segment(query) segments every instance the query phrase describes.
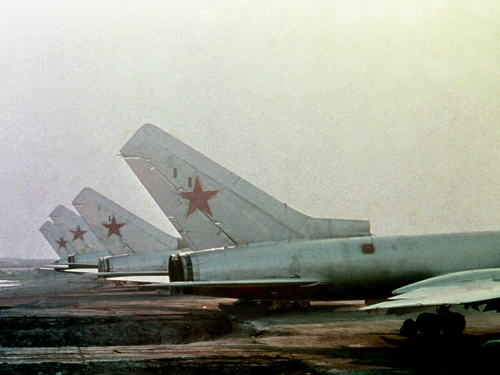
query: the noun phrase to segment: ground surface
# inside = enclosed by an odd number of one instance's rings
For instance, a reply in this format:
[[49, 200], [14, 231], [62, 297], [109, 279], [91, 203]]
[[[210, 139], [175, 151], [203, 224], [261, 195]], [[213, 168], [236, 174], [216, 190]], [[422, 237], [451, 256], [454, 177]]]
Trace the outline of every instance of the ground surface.
[[234, 300], [173, 296], [151, 292], [139, 292], [135, 286], [98, 285], [93, 279], [69, 275], [35, 280], [0, 289], [0, 374], [23, 373], [48, 374], [225, 374], [319, 374], [328, 373], [377, 374], [452, 373], [479, 372], [495, 362], [500, 349], [495, 340], [500, 339], [500, 315], [494, 312], [482, 313], [471, 311], [465, 312], [468, 326], [463, 336], [451, 339], [440, 336], [431, 340], [419, 338], [410, 340], [398, 335], [401, 322], [409, 316], [386, 316], [357, 311], [363, 302], [333, 302], [313, 303], [308, 311], [272, 312], [261, 306], [235, 306]]

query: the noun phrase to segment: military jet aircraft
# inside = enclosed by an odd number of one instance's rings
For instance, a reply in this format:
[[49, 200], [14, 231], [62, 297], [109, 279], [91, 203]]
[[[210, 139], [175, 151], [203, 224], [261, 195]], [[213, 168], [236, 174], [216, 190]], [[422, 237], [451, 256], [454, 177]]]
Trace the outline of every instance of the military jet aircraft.
[[75, 253], [75, 249], [73, 248], [72, 244], [67, 242], [62, 236], [59, 231], [56, 225], [50, 221], [46, 221], [39, 229], [43, 236], [49, 243], [60, 259], [55, 263], [60, 264], [68, 264], [68, 256]]
[[74, 206], [88, 225], [91, 230], [108, 251], [113, 253], [127, 251], [128, 255], [106, 256], [99, 259], [98, 276], [111, 277], [116, 281], [127, 281], [127, 276], [136, 275], [150, 276], [155, 275], [168, 275], [168, 261], [170, 254], [178, 252], [178, 249], [187, 247], [183, 239], [169, 235], [92, 189], [87, 187], [82, 190], [72, 202]]
[[46, 221], [39, 229], [42, 234], [55, 252], [59, 256], [59, 260], [56, 262], [60, 264], [68, 263], [68, 255], [76, 253], [72, 245], [65, 240], [59, 231], [54, 223], [50, 221]]
[[[90, 266], [85, 268], [93, 268], [97, 269], [99, 258], [110, 254], [105, 248], [88, 226], [81, 216], [72, 211], [63, 205], [59, 205], [48, 215], [57, 227], [65, 241], [71, 244], [76, 253], [68, 255], [68, 263], [77, 264], [86, 264]], [[118, 255], [125, 254], [125, 252], [113, 253], [113, 255]]]
[[93, 255], [85, 254], [77, 254], [72, 242], [66, 240], [61, 234], [57, 226], [50, 221], [46, 221], [39, 230], [60, 258], [53, 264], [46, 265], [40, 269], [50, 270], [73, 273], [97, 273], [97, 265], [95, 262], [95, 258]]
[[[462, 315], [450, 312], [450, 306], [460, 304], [476, 306], [482, 304], [495, 305], [500, 297], [497, 280], [500, 273], [500, 232], [487, 232], [398, 236], [372, 236], [366, 221], [311, 218], [290, 208], [154, 125], [146, 124], [139, 129], [119, 152], [192, 249], [214, 247], [204, 250], [183, 252], [171, 255], [169, 262], [170, 282], [154, 285], [182, 289], [184, 293], [285, 302], [287, 307], [294, 301], [305, 307], [312, 300], [385, 299], [394, 290], [402, 292], [390, 305], [376, 305], [372, 308], [408, 306], [439, 306], [438, 315], [422, 314], [418, 329], [423, 333], [442, 329], [445, 333], [461, 333], [466, 325]], [[210, 241], [205, 242], [199, 238], [207, 234], [211, 232]]]
[[77, 254], [72, 242], [67, 241], [61, 234], [57, 226], [53, 223], [49, 221], [46, 221], [39, 230], [60, 258], [52, 264], [42, 267], [42, 269], [51, 269], [57, 271], [83, 273], [97, 273], [97, 266], [94, 262], [96, 258], [87, 254]]

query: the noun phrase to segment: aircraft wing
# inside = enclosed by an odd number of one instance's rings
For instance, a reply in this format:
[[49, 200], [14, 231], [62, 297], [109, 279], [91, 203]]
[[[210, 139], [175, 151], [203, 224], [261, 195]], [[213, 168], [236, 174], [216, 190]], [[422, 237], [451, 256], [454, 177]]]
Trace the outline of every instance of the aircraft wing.
[[231, 288], [254, 287], [269, 287], [292, 286], [308, 287], [320, 284], [318, 280], [313, 279], [293, 278], [273, 278], [275, 279], [235, 280], [205, 281], [195, 281], [173, 282], [163, 283], [159, 281], [152, 284], [142, 286], [141, 289], [150, 289], [173, 288], [177, 287], [214, 288]]
[[475, 306], [489, 302], [496, 299], [500, 299], [500, 269], [487, 269], [483, 270], [473, 270], [454, 273], [424, 280], [393, 291], [394, 296], [383, 302], [361, 308], [361, 310], [388, 309], [423, 307], [450, 305], [470, 305]]

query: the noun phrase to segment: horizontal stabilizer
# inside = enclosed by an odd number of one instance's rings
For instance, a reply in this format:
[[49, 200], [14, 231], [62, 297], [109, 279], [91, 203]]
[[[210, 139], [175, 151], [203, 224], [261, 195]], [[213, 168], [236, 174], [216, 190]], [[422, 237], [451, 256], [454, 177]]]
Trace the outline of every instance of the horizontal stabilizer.
[[69, 263], [68, 266], [69, 269], [84, 269], [82, 268], [89, 269], [96, 269], [98, 268], [97, 264], [85, 263]]
[[129, 276], [113, 277], [107, 278], [107, 280], [112, 281], [126, 282], [145, 283], [147, 284], [155, 282], [164, 283], [169, 283], [170, 280], [168, 276], [152, 276], [144, 275], [142, 276]]
[[56, 270], [77, 269], [85, 268], [92, 269], [96, 269], [97, 271], [97, 265], [85, 263], [70, 263], [66, 264], [53, 264], [45, 265], [42, 267]]
[[77, 268], [75, 269], [71, 269], [63, 270], [63, 272], [71, 273], [84, 274], [97, 274], [98, 271], [97, 268]]
[[[168, 276], [168, 271], [140, 271], [136, 272], [130, 271], [132, 272], [100, 272], [97, 274], [99, 277], [106, 278], [117, 277], [121, 277], [148, 276]], [[153, 282], [155, 281], [150, 281]]]
[[318, 280], [311, 279], [291, 278], [285, 278], [279, 279], [274, 279], [240, 280], [203, 281], [188, 281], [184, 282], [158, 283], [143, 286], [140, 288], [144, 290], [147, 289], [172, 288], [180, 287], [223, 288], [242, 288], [249, 287], [247, 288], [270, 287], [288, 287], [292, 286], [301, 287], [309, 287], [319, 285]]
[[49, 269], [58, 270], [62, 270], [70, 268], [68, 264], [50, 264], [48, 265], [44, 265], [44, 268]]

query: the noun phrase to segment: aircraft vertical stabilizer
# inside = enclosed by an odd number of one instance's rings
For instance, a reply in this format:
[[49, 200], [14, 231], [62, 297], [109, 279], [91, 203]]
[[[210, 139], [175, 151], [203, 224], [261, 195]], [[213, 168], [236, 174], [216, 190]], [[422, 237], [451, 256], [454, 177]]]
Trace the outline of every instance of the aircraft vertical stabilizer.
[[167, 234], [151, 224], [133, 214], [129, 211], [92, 189], [87, 187], [83, 189], [73, 201], [74, 206], [89, 226], [106, 248], [113, 252], [127, 252], [137, 254], [142, 254], [163, 251], [171, 251], [179, 248], [179, 239], [183, 243], [182, 239]]
[[55, 224], [47, 220], [39, 229], [42, 234], [49, 243], [60, 259], [66, 261], [68, 256], [68, 255], [76, 253], [72, 244], [64, 239], [60, 232]]
[[120, 151], [123, 157], [176, 228], [192, 249], [238, 245], [262, 242], [285, 240], [370, 236], [370, 225], [368, 221], [352, 220], [320, 219], [307, 216], [289, 207], [157, 127], [147, 123], [140, 128]]
[[61, 233], [65, 240], [73, 245], [77, 254], [94, 253], [108, 253], [102, 244], [88, 226], [81, 216], [78, 215], [64, 206], [58, 205], [49, 215], [50, 217]]

